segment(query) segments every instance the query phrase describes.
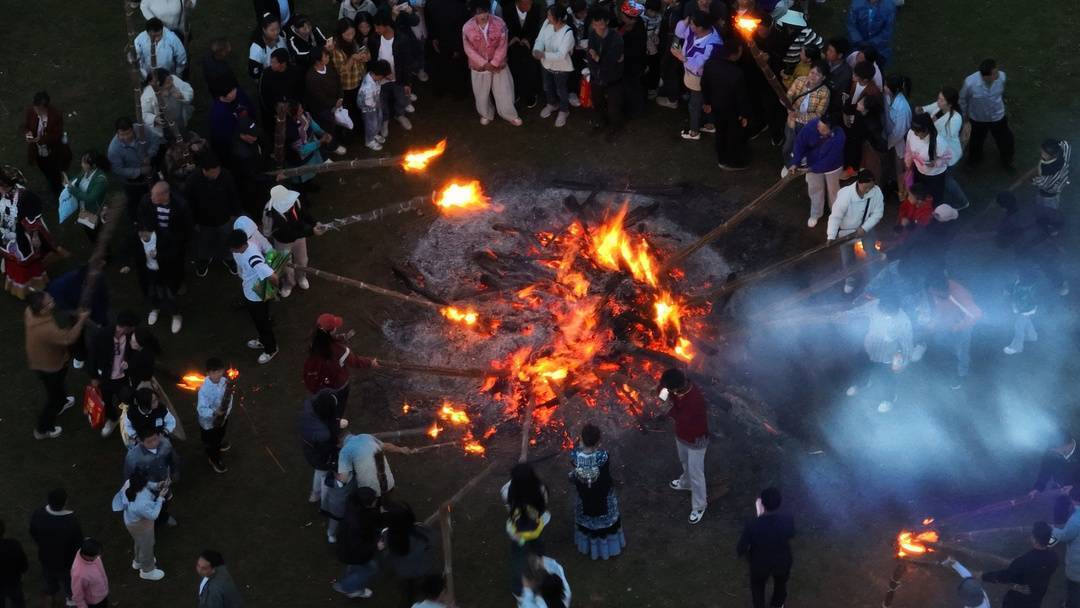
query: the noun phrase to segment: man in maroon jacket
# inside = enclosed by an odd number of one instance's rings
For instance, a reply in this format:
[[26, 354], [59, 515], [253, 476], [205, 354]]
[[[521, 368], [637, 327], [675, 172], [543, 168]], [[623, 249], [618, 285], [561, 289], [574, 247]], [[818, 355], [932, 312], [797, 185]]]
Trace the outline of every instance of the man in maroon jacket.
[[677, 369], [667, 369], [660, 378], [660, 399], [671, 404], [667, 414], [674, 419], [677, 451], [682, 468], [682, 475], [669, 483], [671, 489], [691, 492], [692, 509], [689, 516], [689, 524], [696, 524], [701, 521], [707, 506], [706, 483], [704, 469], [704, 464], [708, 443], [709, 434], [705, 400], [701, 390], [688, 380], [683, 372]]

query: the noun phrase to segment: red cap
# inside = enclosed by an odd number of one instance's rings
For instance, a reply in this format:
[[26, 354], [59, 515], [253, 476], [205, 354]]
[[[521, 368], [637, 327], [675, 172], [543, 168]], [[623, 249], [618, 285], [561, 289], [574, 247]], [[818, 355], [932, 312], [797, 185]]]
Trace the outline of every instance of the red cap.
[[319, 329], [329, 332], [339, 329], [343, 324], [343, 319], [339, 316], [333, 315], [329, 313], [322, 313], [317, 319], [316, 324]]

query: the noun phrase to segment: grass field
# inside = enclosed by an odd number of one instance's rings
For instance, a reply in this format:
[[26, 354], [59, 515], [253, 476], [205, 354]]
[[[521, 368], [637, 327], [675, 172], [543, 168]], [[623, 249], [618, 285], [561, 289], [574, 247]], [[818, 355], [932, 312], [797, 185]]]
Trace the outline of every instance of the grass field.
[[[356, 342], [375, 354], [387, 354], [377, 328], [360, 320], [396, 315], [395, 306], [359, 298], [342, 288], [321, 286], [278, 307], [279, 340], [291, 347], [269, 366], [257, 368], [242, 343], [249, 329], [246, 317], [231, 305], [238, 292], [235, 279], [218, 270], [205, 280], [195, 281], [184, 300], [185, 330], [166, 340], [166, 364], [176, 370], [195, 369], [211, 352], [237, 362], [252, 390], [246, 411], [231, 424], [234, 447], [227, 476], [211, 473], [194, 438], [179, 448], [187, 463], [174, 511], [182, 526], [161, 534], [156, 552], [167, 579], [153, 584], [139, 581], [126, 566], [131, 551], [129, 537], [107, 504], [122, 482], [120, 442], [97, 438], [74, 413], [64, 414], [64, 437], [54, 442], [34, 442], [29, 433], [40, 397], [38, 383], [24, 368], [20, 303], [0, 297], [0, 332], [9, 348], [0, 360], [0, 374], [7, 379], [0, 412], [0, 512], [11, 534], [31, 548], [24, 524], [52, 486], [66, 486], [86, 532], [105, 541], [114, 606], [193, 606], [198, 583], [193, 564], [199, 550], [210, 545], [223, 551], [251, 606], [306, 606], [347, 603], [328, 588], [339, 569], [321, 531], [321, 517], [304, 502], [310, 472], [300, 454], [293, 423], [304, 392], [298, 380], [311, 319], [327, 309], [344, 314], [360, 330]], [[614, 451], [630, 548], [612, 564], [590, 564], [573, 553], [563, 462], [549, 462], [540, 469], [554, 491], [550, 550], [567, 567], [576, 606], [716, 607], [748, 602], [743, 565], [731, 557], [739, 522], [762, 482], [792, 480], [794, 456], [757, 450], [735, 440], [710, 451], [710, 478], [722, 494], [701, 526], [691, 532], [685, 522], [685, 499], [661, 491], [676, 463], [668, 434], [629, 438]], [[687, 143], [677, 138], [685, 113], [654, 109], [613, 146], [587, 134], [583, 112], [574, 112], [562, 133], [540, 127], [535, 110], [523, 114], [526, 126], [515, 130], [500, 124], [480, 130], [471, 101], [437, 102], [420, 88], [414, 132], [393, 134], [390, 152], [448, 137], [453, 148], [427, 181], [390, 173], [338, 174], [317, 197], [319, 214], [326, 217], [373, 208], [428, 189], [443, 176], [469, 173], [494, 184], [565, 177], [638, 182], [702, 182], [721, 194], [693, 229], [702, 233], [740, 202], [772, 182], [779, 166], [775, 149], [756, 140], [753, 170], [734, 177], [717, 171], [709, 142]], [[1039, 141], [1051, 134], [1075, 139], [1080, 132], [1080, 71], [1074, 33], [1080, 24], [1080, 2], [1038, 5], [972, 0], [910, 0], [901, 13], [894, 55], [899, 69], [914, 80], [913, 102], [928, 103], [942, 84], [958, 84], [984, 57], [995, 57], [1009, 76], [1009, 116], [1017, 136], [1019, 168], [1034, 164]], [[6, 46], [0, 74], [0, 161], [25, 166], [25, 152], [18, 124], [33, 92], [46, 89], [64, 113], [74, 152], [107, 147], [114, 118], [132, 113], [130, 86], [123, 58], [124, 22], [120, 0], [80, 3], [41, 0], [23, 3], [3, 39]], [[800, 606], [827, 608], [877, 604], [890, 563], [876, 539], [853, 528], [834, 530], [829, 512], [808, 514], [796, 550], [803, 560], [792, 581]], [[494, 494], [503, 480], [502, 472], [484, 482], [457, 512], [455, 556], [459, 597], [466, 606], [507, 606], [501, 508]], [[359, 228], [351, 240], [320, 242], [312, 249], [318, 266], [389, 286], [388, 262], [406, 253], [424, 225], [401, 223], [378, 229]], [[402, 495], [424, 516], [485, 464], [448, 457], [392, 459]], [[243, 70], [252, 17], [248, 0], [203, 1], [194, 13], [193, 67], [212, 37], [227, 36], [233, 41], [236, 70], [250, 94], [256, 89]], [[804, 219], [802, 188], [793, 188], [768, 214], [784, 226], [786, 251], [801, 248], [821, 238], [796, 228]], [[402, 423], [374, 406], [380, 403], [378, 376], [354, 379], [354, 393], [366, 406], [352, 417], [364, 429]], [[961, 181], [977, 206], [1014, 178], [985, 165], [982, 170], [961, 172]], [[842, 2], [813, 5], [812, 23], [825, 37], [841, 32]], [[329, 31], [337, 7], [328, 0], [300, 0], [301, 8]], [[141, 307], [131, 279], [114, 274], [115, 309]], [[898, 597], [897, 608], [953, 605], [949, 596]], [[202, 124], [208, 96], [197, 66], [192, 74], [198, 109], [194, 125]], [[69, 226], [59, 232], [77, 255], [86, 253], [80, 233]], [[190, 397], [176, 395], [189, 434], [196, 428]], [[369, 606], [391, 606], [395, 594], [384, 584]], [[25, 582], [28, 592], [38, 587], [36, 565]], [[25, 167], [39, 191], [45, 190], [36, 169]], [[266, 451], [269, 447], [284, 468], [280, 470]], [[75, 372], [68, 386], [83, 382]]]

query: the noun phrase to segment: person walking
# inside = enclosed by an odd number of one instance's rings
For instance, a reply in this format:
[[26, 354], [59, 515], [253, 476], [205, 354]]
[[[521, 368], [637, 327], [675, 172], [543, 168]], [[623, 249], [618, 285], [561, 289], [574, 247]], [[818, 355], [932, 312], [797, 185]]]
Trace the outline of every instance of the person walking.
[[568, 84], [570, 76], [574, 69], [571, 56], [575, 43], [573, 29], [565, 23], [566, 15], [561, 6], [553, 5], [548, 8], [546, 20], [537, 37], [532, 49], [534, 57], [541, 62], [543, 86], [546, 104], [541, 110], [540, 117], [545, 119], [558, 110], [554, 126], [559, 127], [565, 126], [569, 113], [570, 106]]
[[112, 501], [113, 512], [122, 512], [125, 525], [134, 542], [132, 568], [138, 570], [141, 580], [157, 581], [164, 578], [165, 572], [158, 568], [154, 555], [155, 533], [155, 523], [162, 515], [168, 483], [153, 486], [149, 482], [145, 473], [137, 469], [127, 479]]
[[37, 166], [46, 180], [54, 198], [59, 196], [63, 189], [63, 174], [68, 168], [72, 159], [72, 154], [67, 141], [67, 134], [64, 129], [63, 113], [52, 106], [49, 94], [43, 90], [34, 94], [32, 106], [26, 109], [23, 128], [28, 154], [28, 163]]
[[619, 555], [626, 544], [617, 497], [610, 469], [609, 453], [600, 447], [601, 430], [593, 424], [586, 424], [582, 429], [579, 441], [570, 453], [571, 469], [569, 476], [575, 486], [574, 513], [575, 526], [574, 539], [578, 551], [594, 560], [612, 558]]
[[1005, 608], [1040, 608], [1051, 579], [1059, 564], [1059, 556], [1050, 548], [1054, 541], [1051, 525], [1043, 521], [1033, 523], [1030, 540], [1032, 549], [1010, 562], [1006, 569], [982, 573], [982, 582], [1013, 585], [1005, 594], [1001, 606]]
[[131, 338], [138, 324], [136, 314], [129, 311], [122, 311], [117, 314], [115, 323], [100, 328], [93, 337], [90, 348], [90, 365], [88, 369], [91, 377], [90, 384], [101, 392], [106, 418], [101, 431], [102, 437], [108, 437], [116, 427], [120, 417], [119, 404], [130, 399], [130, 393], [133, 388], [128, 377]]
[[930, 316], [930, 329], [940, 345], [952, 351], [957, 360], [957, 373], [950, 387], [956, 390], [962, 387], [962, 383], [967, 376], [970, 365], [970, 345], [973, 328], [982, 317], [982, 311], [975, 302], [969, 290], [955, 280], [948, 278], [945, 273], [939, 271], [926, 279], [926, 283]]
[[666, 414], [675, 420], [675, 441], [682, 470], [681, 476], [669, 482], [669, 487], [674, 490], [691, 492], [691, 510], [687, 521], [693, 525], [700, 523], [708, 506], [706, 480], [704, 468], [709, 436], [707, 405], [703, 393], [681, 370], [671, 368], [662, 373], [660, 380], [660, 400], [671, 404]]
[[[246, 307], [259, 337], [247, 340], [247, 347], [263, 351], [258, 358], [259, 364], [266, 364], [279, 353], [271, 319], [269, 299], [265, 297], [265, 285], [276, 287], [279, 283], [279, 277], [266, 261], [264, 250], [257, 240], [249, 241], [249, 235], [242, 229], [235, 228], [234, 222], [234, 230], [229, 234], [228, 243], [239, 275]], [[252, 231], [261, 239], [266, 240], [256, 231]]]
[[244, 603], [239, 589], [227, 569], [224, 558], [220, 552], [213, 550], [203, 550], [196, 561], [196, 572], [201, 578], [198, 590], [198, 608], [242, 608]]
[[[481, 125], [490, 125], [496, 110], [501, 118], [514, 126], [520, 126], [522, 122], [514, 105], [514, 81], [507, 64], [508, 41], [506, 24], [502, 19], [491, 14], [492, 3], [488, 0], [472, 0], [473, 17], [466, 22], [462, 32], [463, 47], [471, 73], [472, 88]], [[493, 96], [495, 108], [491, 107]]]
[[22, 586], [22, 577], [26, 574], [29, 565], [27, 557], [21, 544], [18, 540], [6, 537], [6, 527], [4, 521], [0, 519], [0, 606], [14, 608], [25, 608], [25, 597]]
[[74, 326], [62, 330], [57, 324], [53, 314], [55, 304], [53, 297], [46, 292], [33, 292], [27, 298], [27, 306], [24, 313], [25, 345], [29, 369], [35, 372], [45, 388], [45, 401], [39, 414], [33, 434], [35, 439], [52, 439], [60, 436], [62, 428], [55, 424], [57, 416], [75, 405], [75, 397], [67, 394], [65, 383], [68, 366], [70, 348], [79, 338], [90, 311], [78, 311]]
[[[183, 285], [187, 246], [191, 238], [194, 226], [190, 208], [184, 198], [172, 193], [168, 181], [160, 180], [152, 186], [148, 195], [141, 201], [137, 211], [139, 232], [152, 234], [155, 242], [151, 249], [155, 252], [154, 264], [150, 264], [149, 259], [145, 254], [147, 239], [140, 236], [143, 243], [144, 259], [147, 268], [145, 286], [150, 298], [152, 307], [147, 317], [147, 323], [152, 326], [156, 323], [162, 307], [158, 305], [159, 300], [168, 306], [167, 314], [171, 315], [171, 333], [178, 334], [182, 327], [182, 316], [175, 304], [175, 299]], [[155, 276], [152, 283], [150, 270]]]
[[966, 77], [959, 94], [959, 100], [961, 111], [971, 124], [971, 132], [968, 147], [968, 163], [976, 165], [982, 161], [984, 143], [988, 134], [992, 135], [997, 146], [1002, 166], [1009, 170], [1013, 169], [1013, 160], [1015, 149], [1014, 136], [1009, 126], [1003, 97], [1006, 83], [1006, 73], [999, 69], [995, 60], [987, 59], [980, 63], [979, 70]]
[[[840, 247], [842, 267], [846, 269], [857, 261], [856, 249], [861, 249], [865, 254], [874, 251], [875, 240], [873, 231], [884, 215], [884, 198], [876, 183], [876, 178], [870, 171], [863, 169], [857, 174], [855, 182], [839, 190], [828, 219], [827, 234], [828, 243], [854, 234], [856, 238]], [[857, 280], [853, 274], [845, 279], [843, 289], [845, 294], [853, 293]]]
[[176, 519], [168, 513], [168, 502], [172, 497], [171, 484], [179, 478], [179, 459], [174, 450], [171, 441], [162, 435], [162, 430], [156, 426], [135, 427], [139, 442], [129, 449], [124, 460], [124, 477], [129, 479], [137, 472], [144, 474], [151, 488], [165, 499], [158, 520], [158, 525], [167, 525], [174, 528], [177, 524]]
[[869, 365], [846, 390], [846, 396], [852, 397], [876, 384], [875, 390], [879, 397], [877, 410], [881, 413], [890, 412], [898, 397], [896, 376], [904, 370], [911, 360], [914, 349], [911, 319], [901, 307], [900, 297], [890, 290], [881, 292], [879, 297], [863, 305], [837, 315], [835, 320], [844, 322], [867, 317], [869, 321], [862, 346], [868, 357]]
[[845, 131], [837, 125], [838, 120], [830, 115], [824, 115], [820, 118], [811, 120], [799, 133], [795, 140], [792, 155], [788, 160], [782, 176], [804, 164], [807, 168], [806, 179], [808, 193], [810, 200], [810, 215], [806, 226], [814, 228], [823, 214], [827, 203], [831, 207], [839, 189], [839, 181], [843, 166]]
[[787, 596], [787, 584], [793, 564], [793, 557], [789, 541], [796, 535], [792, 515], [778, 512], [783, 500], [780, 491], [773, 486], [763, 490], [755, 503], [756, 517], [746, 524], [736, 547], [737, 556], [747, 558], [750, 566], [750, 582], [753, 608], [765, 608], [765, 590], [770, 577], [773, 582], [773, 592], [769, 605], [775, 608], [784, 608]]
[[47, 504], [35, 510], [30, 519], [29, 533], [36, 545], [44, 583], [43, 589], [44, 601], [50, 606], [54, 596], [60, 591], [70, 603], [72, 596], [70, 569], [83, 540], [82, 527], [73, 510], [67, 508], [67, 491], [57, 488], [48, 493]]
[[108, 578], [101, 558], [102, 550], [101, 543], [92, 538], [88, 537], [83, 540], [80, 548], [71, 566], [71, 574], [72, 600], [77, 608], [107, 608], [109, 604], [109, 587]]
[[1036, 273], [1034, 268], [1026, 267], [1019, 270], [1015, 281], [1006, 290], [1010, 308], [1013, 318], [1013, 336], [1011, 342], [1003, 348], [1003, 352], [1008, 355], [1013, 355], [1023, 352], [1027, 342], [1037, 342], [1038, 336], [1033, 320], [1038, 311], [1038, 305], [1035, 294], [1035, 285]]

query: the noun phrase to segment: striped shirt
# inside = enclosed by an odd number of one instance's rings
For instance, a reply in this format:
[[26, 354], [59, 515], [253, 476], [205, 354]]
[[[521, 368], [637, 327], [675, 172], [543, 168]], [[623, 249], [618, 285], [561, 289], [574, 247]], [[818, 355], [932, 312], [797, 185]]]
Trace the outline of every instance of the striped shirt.
[[247, 248], [241, 253], [233, 255], [242, 284], [242, 290], [246, 299], [252, 302], [262, 302], [262, 298], [255, 289], [260, 280], [264, 280], [273, 275], [273, 271], [266, 261], [258, 247], [249, 242]]
[[1058, 195], [1069, 182], [1069, 175], [1071, 155], [1071, 147], [1067, 141], [1061, 140], [1059, 144], [1061, 151], [1059, 157], [1049, 161], [1041, 161], [1038, 167], [1038, 171], [1032, 182], [1039, 190], [1042, 195], [1049, 196]]

